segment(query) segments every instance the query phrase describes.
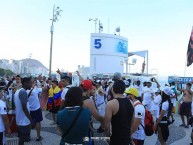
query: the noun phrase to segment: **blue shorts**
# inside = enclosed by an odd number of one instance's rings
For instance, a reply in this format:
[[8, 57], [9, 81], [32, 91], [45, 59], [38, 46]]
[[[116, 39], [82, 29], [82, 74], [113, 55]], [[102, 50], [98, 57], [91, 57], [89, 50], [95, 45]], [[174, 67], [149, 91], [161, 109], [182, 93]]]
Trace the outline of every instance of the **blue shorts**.
[[39, 108], [39, 109], [34, 111], [30, 111], [30, 115], [34, 123], [37, 123], [38, 121], [38, 123], [42, 121], [43, 120], [41, 108]]

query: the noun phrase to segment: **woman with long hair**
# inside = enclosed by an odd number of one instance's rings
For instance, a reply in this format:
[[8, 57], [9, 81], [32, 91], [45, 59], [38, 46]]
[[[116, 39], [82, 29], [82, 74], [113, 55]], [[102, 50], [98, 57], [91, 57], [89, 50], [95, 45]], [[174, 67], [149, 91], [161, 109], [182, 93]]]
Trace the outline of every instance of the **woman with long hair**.
[[92, 82], [89, 80], [85, 80], [81, 82], [81, 88], [79, 87], [71, 87], [68, 91], [65, 97], [65, 101], [64, 106], [65, 108], [59, 111], [57, 117], [57, 124], [60, 131], [62, 135], [62, 139], [61, 140], [60, 145], [72, 144], [76, 144], [89, 145], [89, 130], [91, 117], [92, 115], [99, 121], [103, 121], [103, 117], [100, 116], [97, 111], [92, 100], [90, 99], [83, 99], [89, 97], [91, 89], [92, 89]]
[[88, 145], [88, 141], [87, 138], [85, 138], [86, 140], [83, 138], [88, 136], [89, 124], [91, 116], [90, 110], [86, 108], [83, 108], [83, 104], [82, 97], [83, 92], [81, 88], [77, 87], [71, 87], [68, 91], [65, 97], [65, 108], [58, 112], [57, 119], [57, 124], [61, 133], [62, 137], [60, 144], [60, 145], [71, 144], [79, 144]]
[[158, 140], [160, 141], [161, 145], [166, 145], [166, 142], [169, 136], [169, 123], [170, 121], [168, 119], [172, 111], [172, 104], [170, 98], [170, 96], [172, 92], [170, 87], [166, 86], [162, 91], [161, 93], [162, 99], [161, 105], [160, 108], [160, 114], [156, 122], [155, 126], [155, 130], [159, 131], [158, 132]]

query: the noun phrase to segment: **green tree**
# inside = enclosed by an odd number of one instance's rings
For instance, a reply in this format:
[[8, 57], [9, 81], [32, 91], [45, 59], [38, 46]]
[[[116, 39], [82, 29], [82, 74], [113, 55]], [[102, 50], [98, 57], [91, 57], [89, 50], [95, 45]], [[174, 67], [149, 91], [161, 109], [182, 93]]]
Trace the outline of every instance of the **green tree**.
[[10, 76], [15, 74], [15, 73], [8, 69], [4, 69], [0, 68], [0, 76], [4, 76], [6, 73], [6, 76]]

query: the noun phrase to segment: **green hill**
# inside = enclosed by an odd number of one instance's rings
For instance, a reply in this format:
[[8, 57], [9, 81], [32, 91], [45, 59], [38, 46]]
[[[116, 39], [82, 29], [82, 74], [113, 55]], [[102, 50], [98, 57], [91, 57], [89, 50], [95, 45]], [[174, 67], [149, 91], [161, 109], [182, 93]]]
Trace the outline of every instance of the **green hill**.
[[6, 76], [10, 76], [16, 74], [11, 71], [12, 70], [4, 69], [0, 68], [0, 76], [4, 76], [6, 73]]

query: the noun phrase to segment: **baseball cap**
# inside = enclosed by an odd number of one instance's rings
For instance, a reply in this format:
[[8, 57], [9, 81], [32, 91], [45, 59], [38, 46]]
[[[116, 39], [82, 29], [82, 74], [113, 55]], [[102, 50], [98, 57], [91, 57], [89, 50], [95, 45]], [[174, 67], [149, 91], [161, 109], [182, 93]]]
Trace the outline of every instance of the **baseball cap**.
[[117, 72], [115, 72], [113, 76], [113, 80], [117, 80], [121, 79], [122, 75], [121, 77], [121, 73]]
[[92, 89], [93, 85], [92, 86], [92, 81], [90, 80], [83, 80], [80, 85], [81, 85], [82, 89], [87, 90]]
[[140, 96], [139, 95], [139, 93], [137, 89], [135, 88], [132, 88], [128, 89], [124, 92], [127, 94], [131, 94], [135, 96], [136, 97]]
[[162, 90], [166, 95], [171, 95], [172, 94], [172, 90], [169, 86], [165, 86]]

